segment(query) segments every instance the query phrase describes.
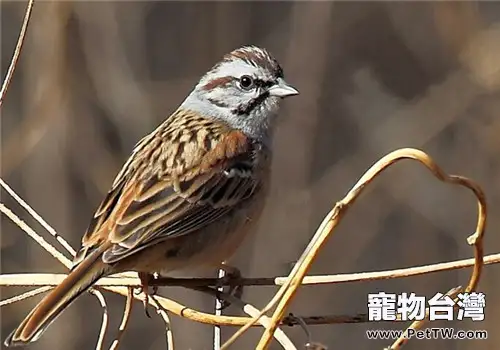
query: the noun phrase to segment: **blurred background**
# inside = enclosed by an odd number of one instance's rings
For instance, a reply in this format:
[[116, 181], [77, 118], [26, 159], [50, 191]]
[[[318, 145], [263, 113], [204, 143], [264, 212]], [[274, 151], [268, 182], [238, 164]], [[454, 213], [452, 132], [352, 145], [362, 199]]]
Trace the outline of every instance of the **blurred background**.
[[[76, 248], [91, 216], [137, 140], [153, 129], [180, 104], [202, 74], [226, 53], [246, 43], [266, 47], [280, 60], [287, 78], [302, 94], [283, 103], [275, 145], [272, 191], [257, 234], [240, 249], [233, 262], [247, 277], [286, 276], [324, 216], [371, 164], [386, 153], [400, 147], [417, 147], [427, 152], [448, 172], [468, 176], [479, 182], [487, 193], [490, 213], [485, 245], [486, 253], [499, 252], [500, 193], [500, 3], [488, 2], [379, 2], [64, 2], [38, 1], [35, 6], [20, 62], [1, 112], [1, 176]], [[421, 166], [408, 160], [393, 167], [378, 179], [352, 208], [312, 268], [314, 275], [382, 270], [471, 257], [472, 251], [465, 239], [475, 230], [476, 202], [467, 190], [440, 184]], [[412, 292], [429, 297], [467, 283], [470, 269], [397, 280], [302, 288], [290, 311], [300, 316], [367, 313], [367, 293], [379, 292]], [[101, 309], [93, 296], [85, 295], [57, 320], [41, 340], [29, 349], [94, 349], [101, 321]], [[487, 295], [485, 322], [437, 322], [427, 326], [489, 330], [488, 341], [410, 341], [406, 349], [477, 350], [498, 348], [500, 333], [495, 331], [500, 317], [500, 266], [487, 266], [479, 287]], [[1, 273], [40, 272], [65, 272], [64, 268], [6, 218], [1, 216]], [[380, 349], [390, 343], [365, 339], [366, 329], [404, 329], [406, 322], [311, 326], [312, 338], [334, 349]], [[166, 349], [163, 323], [159, 317], [147, 318], [137, 303], [121, 348]], [[4, 78], [21, 26], [26, 3], [1, 1], [1, 71]], [[173, 316], [173, 330], [178, 349], [212, 350], [212, 328]], [[37, 301], [39, 297], [1, 308], [2, 341]], [[175, 287], [159, 292], [197, 310], [212, 311], [212, 298]], [[244, 299], [261, 308], [277, 290], [272, 287], [252, 287], [245, 290]], [[125, 299], [110, 294], [111, 338], [120, 320]], [[253, 349], [262, 332], [254, 328], [235, 345], [236, 349]], [[285, 329], [299, 347], [306, 341], [303, 331], [297, 327]], [[30, 224], [34, 222], [3, 193], [2, 200]], [[3, 288], [2, 300], [21, 291]], [[235, 329], [223, 328], [226, 339]], [[241, 314], [235, 306], [226, 313]]]

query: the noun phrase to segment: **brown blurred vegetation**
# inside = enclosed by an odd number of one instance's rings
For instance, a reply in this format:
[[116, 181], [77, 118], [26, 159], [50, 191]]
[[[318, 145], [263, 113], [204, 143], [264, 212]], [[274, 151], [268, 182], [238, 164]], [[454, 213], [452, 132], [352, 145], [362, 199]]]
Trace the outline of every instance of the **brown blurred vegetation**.
[[[486, 236], [486, 253], [499, 252], [500, 162], [500, 3], [432, 2], [421, 3], [329, 2], [40, 2], [36, 3], [22, 56], [1, 113], [1, 176], [76, 247], [91, 215], [136, 141], [175, 109], [203, 73], [225, 53], [246, 43], [267, 47], [282, 62], [287, 79], [301, 91], [300, 97], [284, 102], [276, 143], [272, 192], [258, 234], [241, 248], [234, 262], [246, 276], [285, 276], [327, 211], [375, 160], [397, 147], [416, 147], [427, 151], [447, 172], [467, 175], [482, 184], [489, 202], [489, 229]], [[355, 206], [314, 265], [312, 273], [333, 273], [380, 270], [470, 257], [473, 252], [464, 239], [473, 231], [476, 209], [473, 197], [466, 191], [440, 184], [417, 163], [404, 162], [389, 170]], [[367, 292], [414, 292], [430, 296], [467, 282], [469, 271], [455, 271], [407, 279], [343, 285], [303, 287], [291, 311], [304, 315], [365, 313]], [[29, 349], [93, 349], [102, 317], [97, 301], [86, 295], [57, 320], [44, 337]], [[488, 266], [479, 287], [487, 295], [486, 322], [454, 322], [452, 326], [461, 329], [488, 329], [488, 341], [411, 341], [406, 349], [475, 350], [499, 348], [500, 333], [495, 331], [500, 319], [499, 266]], [[2, 216], [1, 255], [2, 272], [63, 272], [62, 267], [9, 221]], [[406, 325], [389, 323], [312, 326], [313, 337], [334, 349], [380, 349], [389, 343], [366, 340], [366, 328], [402, 328]], [[136, 305], [122, 348], [166, 349], [161, 319], [147, 319]], [[6, 72], [22, 20], [26, 2], [1, 1], [2, 78]], [[211, 349], [213, 328], [174, 317], [173, 324], [178, 349]], [[162, 293], [193, 307], [208, 311], [214, 307], [211, 298], [172, 287]], [[30, 300], [2, 309], [2, 340], [37, 300]], [[275, 288], [246, 288], [245, 299], [257, 306], [265, 305]], [[111, 330], [118, 325], [124, 300], [111, 295]], [[262, 331], [253, 329], [234, 348], [251, 350]], [[298, 344], [306, 340], [301, 329], [286, 330]], [[2, 290], [3, 299], [15, 291]], [[451, 326], [438, 321], [433, 326]], [[235, 330], [224, 329], [225, 337]], [[11, 209], [16, 206], [4, 196]], [[233, 306], [228, 312], [239, 313]]]

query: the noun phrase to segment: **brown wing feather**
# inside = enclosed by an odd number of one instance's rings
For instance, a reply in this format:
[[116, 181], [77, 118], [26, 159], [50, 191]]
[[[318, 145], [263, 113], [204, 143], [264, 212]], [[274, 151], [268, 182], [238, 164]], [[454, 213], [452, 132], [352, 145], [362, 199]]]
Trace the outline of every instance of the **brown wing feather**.
[[259, 184], [250, 171], [244, 171], [252, 168], [254, 160], [254, 145], [242, 132], [228, 130], [227, 126], [204, 119], [195, 114], [181, 115], [178, 112], [152, 133], [138, 143], [132, 155], [116, 178], [110, 191], [96, 212], [82, 241], [82, 256], [105, 241], [114, 244], [104, 253], [103, 260], [108, 263], [113, 263], [158, 241], [186, 234], [202, 228], [226, 214], [237, 204], [249, 198]]

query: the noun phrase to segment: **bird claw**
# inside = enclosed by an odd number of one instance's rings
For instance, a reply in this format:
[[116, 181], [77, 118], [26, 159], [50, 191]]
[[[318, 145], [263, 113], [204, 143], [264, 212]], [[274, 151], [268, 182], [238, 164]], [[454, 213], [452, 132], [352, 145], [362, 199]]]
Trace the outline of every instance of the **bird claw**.
[[156, 278], [155, 274], [153, 274], [138, 272], [138, 276], [141, 281], [141, 286], [136, 295], [143, 293], [145, 294], [145, 297], [143, 301], [144, 311], [147, 317], [151, 318], [148, 307], [149, 305], [149, 298], [152, 296], [156, 295], [158, 291], [158, 286], [154, 286], [152, 287], [152, 291], [151, 293], [149, 289], [151, 282], [153, 282]]
[[[240, 271], [237, 268], [226, 265], [222, 265], [221, 269], [225, 271], [226, 274], [222, 277], [219, 278], [216, 285], [217, 289], [226, 287], [226, 285], [230, 285], [227, 292], [229, 294], [239, 299], [243, 296], [243, 285], [237, 285], [233, 282], [241, 280], [242, 276]], [[232, 304], [228, 301], [224, 300], [217, 296], [217, 299], [220, 305], [217, 309], [217, 311], [221, 311], [225, 309]], [[235, 284], [231, 286], [230, 284]]]

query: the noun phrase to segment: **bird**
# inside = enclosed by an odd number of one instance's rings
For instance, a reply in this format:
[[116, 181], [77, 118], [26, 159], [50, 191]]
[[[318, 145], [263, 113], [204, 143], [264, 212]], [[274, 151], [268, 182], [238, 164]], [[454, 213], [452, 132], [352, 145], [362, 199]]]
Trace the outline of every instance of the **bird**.
[[299, 94], [298, 90], [284, 80], [283, 70], [279, 63], [266, 49], [255, 46], [243, 46], [228, 53], [202, 77], [179, 107], [154, 130], [139, 141], [113, 182], [111, 188], [96, 210], [82, 239], [81, 248], [75, 256], [72, 269], [62, 282], [41, 300], [4, 342], [5, 346], [21, 346], [36, 341], [61, 312], [100, 278], [125, 271], [137, 272], [144, 287], [152, 274], [169, 272], [204, 266], [218, 267], [230, 258], [251, 231], [263, 211], [265, 200], [269, 189], [273, 139], [280, 103], [284, 98]]

